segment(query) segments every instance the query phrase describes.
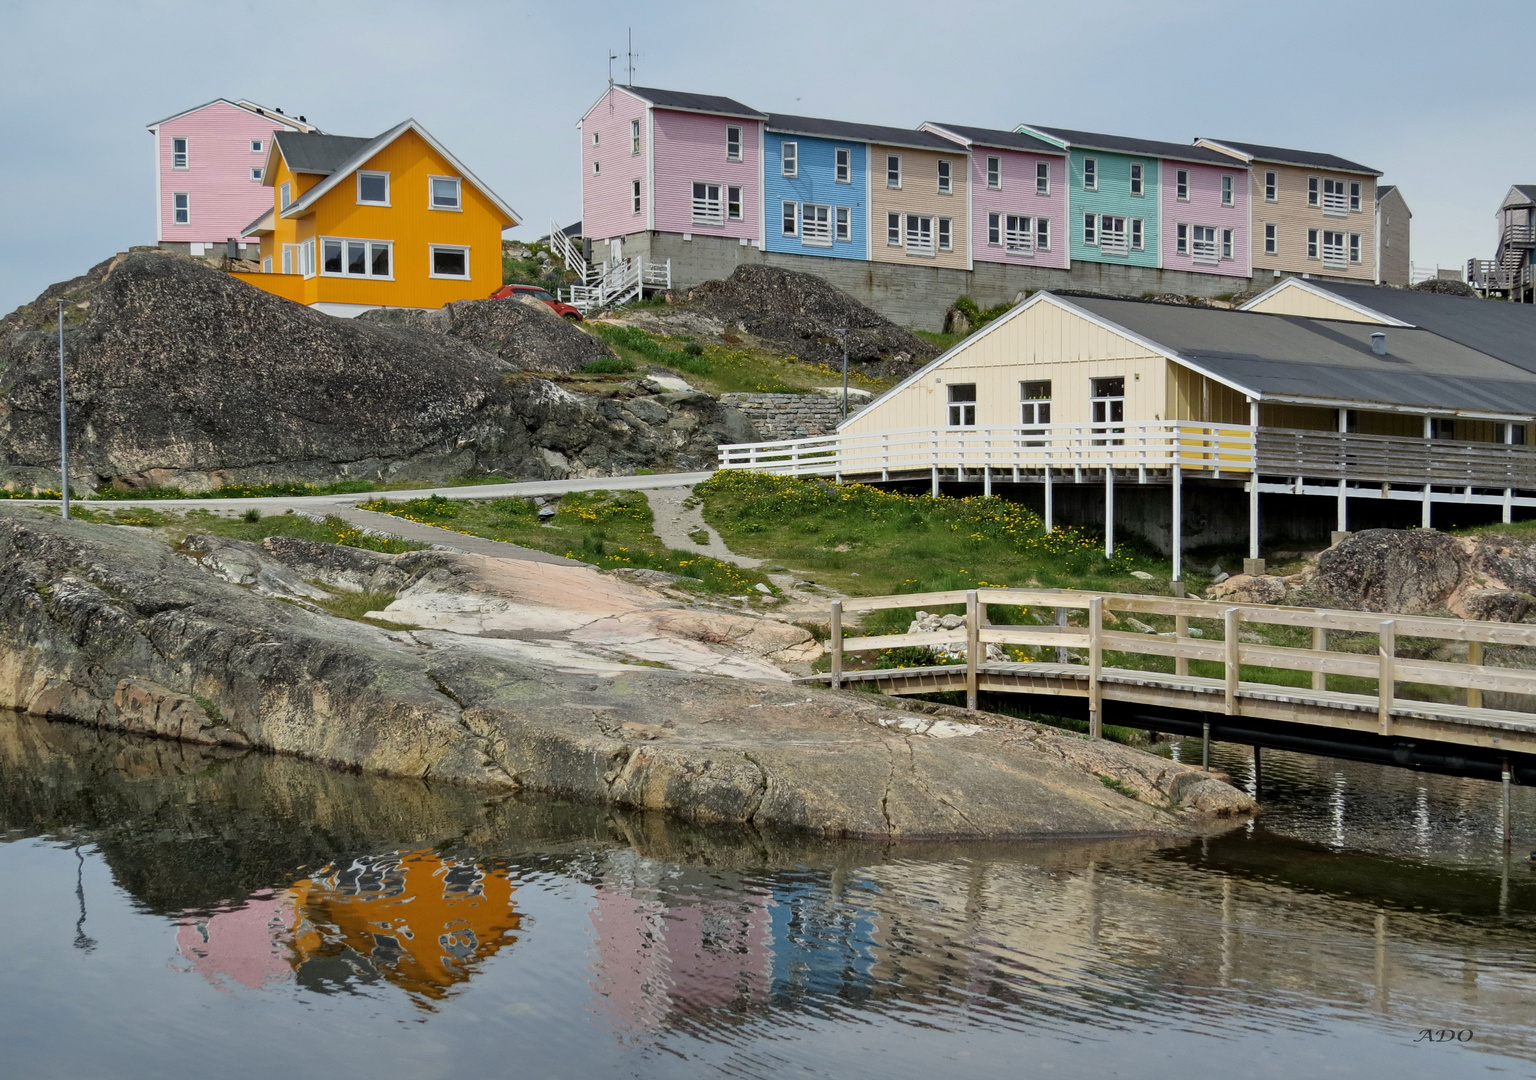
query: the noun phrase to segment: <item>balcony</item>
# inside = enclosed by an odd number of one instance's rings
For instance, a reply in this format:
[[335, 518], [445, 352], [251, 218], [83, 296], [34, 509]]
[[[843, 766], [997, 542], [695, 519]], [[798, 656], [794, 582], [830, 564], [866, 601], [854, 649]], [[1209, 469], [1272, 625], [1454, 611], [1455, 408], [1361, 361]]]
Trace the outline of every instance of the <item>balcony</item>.
[[1323, 211], [1326, 216], [1341, 217], [1347, 217], [1349, 212], [1349, 201], [1347, 196], [1341, 193], [1325, 192], [1323, 196]]

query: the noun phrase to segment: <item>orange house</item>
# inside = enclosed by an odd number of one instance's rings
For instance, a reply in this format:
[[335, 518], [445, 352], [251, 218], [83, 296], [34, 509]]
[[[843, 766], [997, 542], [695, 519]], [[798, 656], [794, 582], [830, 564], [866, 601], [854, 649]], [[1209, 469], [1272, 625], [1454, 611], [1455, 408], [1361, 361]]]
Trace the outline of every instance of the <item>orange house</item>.
[[521, 221], [517, 214], [414, 120], [407, 120], [374, 139], [280, 131], [270, 142], [263, 183], [273, 189], [273, 207], [246, 230], [260, 239], [261, 273], [235, 273], [236, 277], [267, 291], [345, 318], [378, 307], [438, 308], [457, 300], [487, 297], [502, 285], [501, 232]]

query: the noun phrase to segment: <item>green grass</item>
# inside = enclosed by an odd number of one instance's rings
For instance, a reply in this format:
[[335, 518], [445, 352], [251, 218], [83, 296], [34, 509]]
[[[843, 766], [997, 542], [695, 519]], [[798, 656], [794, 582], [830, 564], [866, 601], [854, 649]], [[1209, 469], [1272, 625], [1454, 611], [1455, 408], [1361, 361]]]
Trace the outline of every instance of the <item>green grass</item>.
[[423, 549], [428, 546], [414, 541], [368, 534], [338, 517], [329, 516], [319, 523], [304, 516], [289, 513], [265, 516], [250, 521], [249, 516], [230, 518], [199, 509], [182, 512], [162, 511], [152, 507], [77, 507], [74, 513], [83, 520], [105, 524], [135, 526], [163, 530], [176, 543], [189, 534], [204, 534], [258, 542], [270, 536], [285, 536], [317, 542], [343, 545], [392, 554]]
[[915, 334], [936, 347], [941, 353], [947, 351], [968, 336], [963, 334], [916, 330]]
[[491, 500], [450, 500], [437, 496], [400, 502], [381, 499], [365, 504], [365, 508], [471, 535], [513, 543], [585, 561], [604, 568], [629, 567], [655, 569], [683, 576], [682, 585], [699, 592], [736, 595], [756, 595], [755, 584], [769, 584], [763, 575], [692, 552], [668, 550], [655, 535], [650, 507], [643, 493], [595, 491], [562, 496], [554, 516], [542, 522], [532, 501], [515, 497]]
[[396, 597], [395, 591], [367, 591], [359, 592], [336, 589], [320, 583], [314, 583], [330, 595], [326, 598], [315, 600], [316, 605], [336, 616], [392, 630], [415, 629], [415, 626], [367, 616], [370, 611], [383, 611]]

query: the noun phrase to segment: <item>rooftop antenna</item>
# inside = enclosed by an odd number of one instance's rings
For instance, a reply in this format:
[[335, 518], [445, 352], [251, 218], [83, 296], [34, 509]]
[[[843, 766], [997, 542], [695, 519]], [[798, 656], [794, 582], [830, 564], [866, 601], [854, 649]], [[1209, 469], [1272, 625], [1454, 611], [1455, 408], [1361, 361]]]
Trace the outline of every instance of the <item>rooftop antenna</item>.
[[614, 79], [612, 73], [612, 62], [617, 59], [617, 55], [610, 52], [608, 55], [608, 63], [609, 73], [608, 80], [611, 88], [614, 84]]
[[632, 28], [628, 29], [628, 49], [627, 53], [628, 69], [628, 85], [633, 85], [634, 65], [634, 60], [636, 55], [633, 49], [633, 35]]

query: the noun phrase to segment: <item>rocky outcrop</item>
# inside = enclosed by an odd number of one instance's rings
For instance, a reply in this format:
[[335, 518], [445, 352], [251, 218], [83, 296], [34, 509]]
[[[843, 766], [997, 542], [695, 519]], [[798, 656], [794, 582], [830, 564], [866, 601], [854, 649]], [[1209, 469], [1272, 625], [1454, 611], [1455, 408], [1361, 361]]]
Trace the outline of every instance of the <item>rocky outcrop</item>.
[[543, 374], [571, 374], [594, 360], [615, 357], [612, 351], [599, 339], [578, 329], [537, 299], [515, 297], [506, 299], [466, 300], [449, 304], [440, 309], [378, 309], [359, 316], [362, 320], [383, 325], [400, 326], [437, 334], [465, 343], [496, 356], [521, 370]]
[[[681, 392], [599, 399], [575, 395], [455, 336], [368, 321], [337, 319], [254, 288], [191, 258], [137, 250], [100, 265], [80, 279], [54, 287], [0, 323], [0, 485], [24, 488], [57, 485], [57, 359], [50, 298], [65, 295], [73, 480], [78, 488], [176, 486], [196, 491], [225, 484], [394, 478], [431, 481], [479, 471], [532, 479], [633, 473], [637, 467], [692, 470], [713, 464], [718, 443], [750, 439], [747, 423], [705, 394]], [[586, 336], [555, 318], [558, 333]]]
[[[1170, 796], [1191, 768], [1109, 743], [1091, 743], [1034, 725], [861, 695], [616, 663], [602, 665], [537, 653], [536, 627], [515, 639], [376, 628], [270, 598], [210, 567], [207, 549], [184, 555], [143, 532], [59, 520], [39, 510], [0, 506], [0, 705], [47, 717], [201, 743], [270, 750], [366, 771], [559, 794], [596, 803], [666, 812], [686, 820], [789, 828], [822, 835], [884, 838], [1046, 836], [1188, 831], [1204, 827]], [[276, 544], [267, 550], [290, 557], [296, 577], [330, 565], [340, 580], [374, 581], [364, 562]]]

